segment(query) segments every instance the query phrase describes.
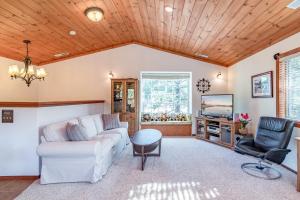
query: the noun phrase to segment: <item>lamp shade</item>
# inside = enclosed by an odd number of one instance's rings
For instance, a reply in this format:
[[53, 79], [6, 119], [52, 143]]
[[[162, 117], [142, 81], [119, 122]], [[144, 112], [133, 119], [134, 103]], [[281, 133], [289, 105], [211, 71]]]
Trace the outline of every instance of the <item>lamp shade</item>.
[[17, 65], [11, 65], [10, 67], [9, 65], [9, 69], [8, 72], [10, 76], [15, 76], [19, 74], [19, 69]]

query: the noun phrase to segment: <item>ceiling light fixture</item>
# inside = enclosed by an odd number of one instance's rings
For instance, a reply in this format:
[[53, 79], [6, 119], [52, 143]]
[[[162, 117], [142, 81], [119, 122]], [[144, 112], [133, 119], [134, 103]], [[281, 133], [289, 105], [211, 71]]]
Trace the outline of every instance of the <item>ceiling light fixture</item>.
[[62, 52], [60, 53], [54, 54], [55, 59], [56, 58], [60, 58], [66, 56], [70, 55], [69, 54], [69, 52]]
[[165, 11], [170, 13], [173, 12], [173, 8], [169, 6], [166, 6], [165, 9]]
[[70, 37], [71, 36], [75, 36], [77, 34], [76, 31], [72, 30], [70, 31], [69, 32]]
[[295, 0], [293, 1], [289, 4], [286, 6], [291, 9], [296, 9], [300, 7], [300, 0]]
[[199, 57], [206, 58], [210, 57], [206, 54], [199, 54]]
[[20, 70], [19, 71], [19, 67], [17, 65], [13, 65], [9, 66], [9, 68], [8, 72], [12, 80], [13, 79], [17, 79], [19, 78], [25, 81], [28, 87], [29, 87], [32, 81], [37, 79], [40, 80], [44, 80], [47, 75], [47, 74], [44, 68], [40, 68], [35, 70], [32, 64], [31, 58], [29, 57], [28, 52], [28, 45], [32, 42], [29, 40], [24, 40], [23, 42], [25, 43], [26, 47], [26, 55], [24, 59], [24, 61], [25, 67]]
[[84, 12], [84, 13], [90, 20], [94, 22], [98, 22], [103, 19], [104, 14], [103, 10], [97, 7], [91, 7], [87, 8]]

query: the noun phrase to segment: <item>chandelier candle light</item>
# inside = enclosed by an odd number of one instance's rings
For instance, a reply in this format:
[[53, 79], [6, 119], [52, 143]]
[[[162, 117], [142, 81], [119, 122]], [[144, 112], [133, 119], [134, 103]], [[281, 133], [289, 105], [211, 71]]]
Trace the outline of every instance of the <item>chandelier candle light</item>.
[[12, 79], [17, 79], [19, 78], [25, 81], [28, 87], [29, 87], [32, 81], [37, 79], [40, 80], [44, 80], [47, 75], [47, 74], [44, 68], [41, 68], [34, 70], [34, 67], [30, 64], [32, 63], [31, 59], [28, 54], [28, 46], [31, 42], [28, 40], [26, 40], [22, 41], [26, 44], [26, 56], [24, 59], [24, 61], [25, 67], [20, 70], [19, 71], [19, 67], [17, 65], [13, 65], [9, 66], [9, 74]]

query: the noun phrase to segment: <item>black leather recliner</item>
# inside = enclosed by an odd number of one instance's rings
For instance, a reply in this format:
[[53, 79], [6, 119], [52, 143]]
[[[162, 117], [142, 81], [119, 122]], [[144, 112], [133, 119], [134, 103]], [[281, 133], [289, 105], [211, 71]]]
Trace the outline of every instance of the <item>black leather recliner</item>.
[[289, 143], [293, 130], [295, 123], [293, 121], [286, 119], [271, 117], [261, 117], [259, 123], [257, 131], [255, 138], [243, 138], [238, 141], [235, 147], [235, 151], [242, 154], [245, 154], [259, 158], [258, 163], [246, 163], [242, 164], [241, 168], [247, 173], [253, 176], [266, 179], [276, 179], [281, 177], [280, 172], [262, 163], [263, 162], [269, 164], [272, 162], [279, 164], [283, 162], [286, 156], [290, 151], [287, 147]]

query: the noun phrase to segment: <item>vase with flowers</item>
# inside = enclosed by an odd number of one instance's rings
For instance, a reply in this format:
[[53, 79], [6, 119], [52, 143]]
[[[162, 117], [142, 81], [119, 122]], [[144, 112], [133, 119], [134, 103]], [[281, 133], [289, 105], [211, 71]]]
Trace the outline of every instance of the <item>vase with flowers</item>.
[[241, 124], [241, 126], [239, 130], [240, 133], [243, 134], [248, 134], [248, 131], [247, 126], [251, 120], [248, 114], [249, 113], [241, 113], [239, 120]]

